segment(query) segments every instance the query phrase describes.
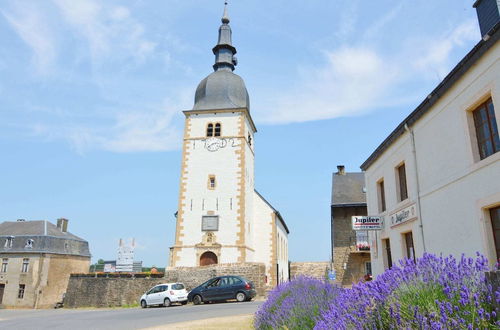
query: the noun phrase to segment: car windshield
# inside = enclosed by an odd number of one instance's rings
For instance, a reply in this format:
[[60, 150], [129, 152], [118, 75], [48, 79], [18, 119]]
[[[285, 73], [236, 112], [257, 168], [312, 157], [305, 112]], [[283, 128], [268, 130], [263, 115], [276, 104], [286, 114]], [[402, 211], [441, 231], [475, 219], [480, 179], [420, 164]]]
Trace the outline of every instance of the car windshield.
[[171, 286], [172, 290], [181, 290], [185, 288], [183, 284], [178, 283]]

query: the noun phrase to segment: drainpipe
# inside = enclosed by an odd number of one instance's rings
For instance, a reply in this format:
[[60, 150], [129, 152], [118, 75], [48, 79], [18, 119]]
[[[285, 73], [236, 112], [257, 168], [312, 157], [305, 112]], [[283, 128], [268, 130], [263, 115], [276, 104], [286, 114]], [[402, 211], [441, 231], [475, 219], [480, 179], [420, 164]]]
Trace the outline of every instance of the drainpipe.
[[413, 161], [414, 161], [415, 171], [414, 170], [415, 175], [417, 195], [417, 207], [420, 223], [419, 227], [420, 227], [422, 238], [423, 248], [424, 252], [427, 252], [425, 241], [424, 230], [423, 225], [423, 221], [421, 213], [420, 192], [419, 179], [418, 172], [417, 159], [414, 132], [412, 129], [411, 130], [406, 122], [404, 127], [405, 129], [410, 135], [412, 147]]

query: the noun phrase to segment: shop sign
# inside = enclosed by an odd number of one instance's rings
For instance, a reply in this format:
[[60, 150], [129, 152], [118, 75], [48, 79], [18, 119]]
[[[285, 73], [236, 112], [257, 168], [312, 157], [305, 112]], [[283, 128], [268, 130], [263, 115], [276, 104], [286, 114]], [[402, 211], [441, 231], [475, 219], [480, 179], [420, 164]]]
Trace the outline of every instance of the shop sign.
[[382, 230], [383, 228], [383, 217], [375, 216], [352, 216], [352, 226], [353, 230]]
[[395, 226], [406, 222], [417, 218], [416, 210], [416, 206], [417, 205], [413, 204], [401, 210], [390, 215], [391, 226]]

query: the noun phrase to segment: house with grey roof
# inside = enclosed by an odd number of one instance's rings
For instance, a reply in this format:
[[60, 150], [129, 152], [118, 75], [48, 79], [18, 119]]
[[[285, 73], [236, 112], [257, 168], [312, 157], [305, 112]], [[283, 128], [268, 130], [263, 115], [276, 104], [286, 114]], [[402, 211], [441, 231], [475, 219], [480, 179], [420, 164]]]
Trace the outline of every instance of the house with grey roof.
[[367, 209], [365, 191], [365, 182], [364, 173], [360, 172], [346, 172], [344, 165], [339, 165], [337, 172], [333, 174], [332, 181], [331, 220], [332, 259], [333, 265], [336, 275], [336, 281], [343, 285], [349, 285], [363, 279], [365, 275], [371, 274], [370, 249], [370, 245], [368, 241], [368, 233], [365, 231], [354, 231], [352, 227], [352, 216], [363, 216], [367, 215]]
[[56, 226], [47, 220], [29, 221], [22, 219], [15, 221], [7, 221], [0, 223], [0, 306], [9, 307], [38, 308], [46, 308], [53, 307], [56, 302], [60, 302], [68, 284], [70, 273], [87, 273], [91, 258], [88, 242], [81, 238], [67, 231], [68, 219], [59, 218]]
[[460, 258], [462, 254], [473, 258], [477, 252], [485, 256], [493, 267], [500, 258], [500, 140], [499, 136], [500, 114], [500, 0], [478, 0], [473, 4], [476, 9], [481, 33], [477, 43], [449, 73], [423, 100], [381, 143], [364, 162], [361, 166], [366, 178], [368, 213], [386, 218], [381, 230], [370, 233], [375, 244], [370, 248], [374, 276], [380, 274], [403, 259], [417, 259], [428, 253]]

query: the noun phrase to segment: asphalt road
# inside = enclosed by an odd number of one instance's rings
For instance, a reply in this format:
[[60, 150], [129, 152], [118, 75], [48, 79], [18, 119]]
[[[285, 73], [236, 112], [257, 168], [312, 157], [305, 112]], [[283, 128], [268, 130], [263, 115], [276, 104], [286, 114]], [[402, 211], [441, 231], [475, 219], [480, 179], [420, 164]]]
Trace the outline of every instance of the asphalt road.
[[259, 301], [237, 303], [237, 302], [219, 303], [195, 306], [191, 304], [185, 306], [157, 307], [144, 309], [138, 308], [108, 309], [68, 309], [46, 310], [0, 310], [0, 329], [14, 329], [18, 330], [29, 329], [70, 329], [74, 330], [83, 329], [138, 329], [194, 320], [254, 313], [263, 302]]

